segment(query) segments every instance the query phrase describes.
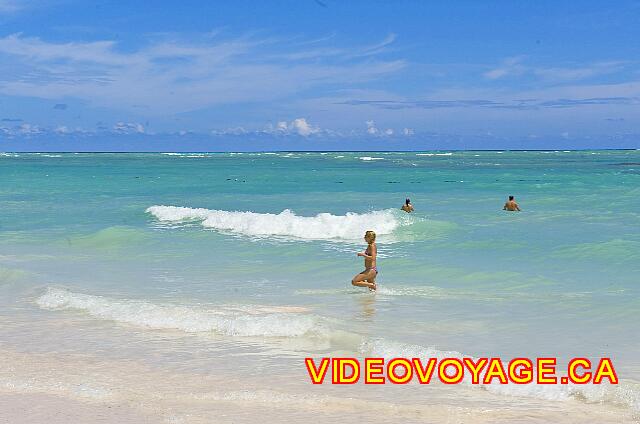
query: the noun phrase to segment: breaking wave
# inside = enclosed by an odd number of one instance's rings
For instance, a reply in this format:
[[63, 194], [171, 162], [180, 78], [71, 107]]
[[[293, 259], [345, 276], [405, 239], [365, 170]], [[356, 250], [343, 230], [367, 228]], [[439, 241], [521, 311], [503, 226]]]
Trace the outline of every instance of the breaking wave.
[[97, 318], [154, 329], [170, 329], [193, 333], [212, 332], [228, 336], [261, 337], [292, 337], [322, 335], [324, 328], [320, 318], [309, 314], [300, 313], [301, 309], [292, 307], [228, 306], [206, 308], [167, 304], [161, 304], [138, 300], [119, 299], [73, 292], [62, 288], [48, 287], [45, 293], [35, 301], [42, 309], [57, 310], [78, 310]]
[[[76, 310], [97, 318], [157, 330], [170, 329], [193, 333], [213, 333], [235, 337], [248, 337], [337, 340], [347, 351], [356, 350], [364, 357], [402, 358], [463, 358], [472, 356], [456, 351], [446, 351], [418, 345], [399, 343], [380, 338], [366, 338], [353, 333], [347, 333], [331, 329], [329, 320], [308, 313], [306, 308], [286, 306], [232, 305], [219, 305], [207, 307], [157, 303], [141, 300], [121, 299], [78, 293], [62, 288], [48, 287], [45, 293], [35, 300], [42, 309], [53, 310]], [[461, 385], [473, 388], [479, 388], [498, 395], [523, 397], [555, 401], [577, 400], [589, 403], [607, 403], [629, 408], [633, 411], [640, 411], [640, 384], [625, 379], [617, 385], [603, 384], [598, 385], [552, 384], [543, 385], [533, 384], [501, 384], [494, 380], [495, 384], [472, 385], [467, 371]]]
[[328, 213], [321, 213], [315, 216], [300, 216], [287, 209], [277, 214], [265, 213], [215, 210], [160, 205], [149, 207], [146, 211], [162, 222], [171, 223], [177, 223], [189, 221], [199, 221], [203, 227], [254, 237], [276, 236], [312, 240], [361, 240], [365, 231], [373, 229], [379, 235], [388, 235], [400, 228], [411, 225], [419, 220], [394, 209], [373, 211], [361, 214], [349, 212], [345, 215], [335, 215]]

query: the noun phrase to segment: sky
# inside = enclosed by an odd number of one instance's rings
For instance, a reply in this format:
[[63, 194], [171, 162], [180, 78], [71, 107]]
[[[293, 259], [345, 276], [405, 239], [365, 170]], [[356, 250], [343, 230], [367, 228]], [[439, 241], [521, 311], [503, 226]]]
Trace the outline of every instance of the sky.
[[640, 1], [471, 1], [294, 0], [205, 2], [185, 0], [178, 2], [38, 0], [0, 0], [0, 151], [129, 151], [372, 150], [609, 148], [640, 148]]

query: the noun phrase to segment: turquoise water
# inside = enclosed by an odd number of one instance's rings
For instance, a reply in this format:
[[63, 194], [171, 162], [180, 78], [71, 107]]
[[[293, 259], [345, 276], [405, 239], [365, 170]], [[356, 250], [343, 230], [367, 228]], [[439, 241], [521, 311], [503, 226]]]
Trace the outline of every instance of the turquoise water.
[[[452, 351], [474, 356], [539, 356], [612, 358], [625, 390], [594, 394], [555, 387], [537, 393], [495, 393], [497, 405], [504, 396], [528, 396], [534, 399], [579, 401], [578, 409], [605, 400], [612, 405], [614, 417], [638, 412], [640, 289], [640, 152], [634, 151], [479, 152], [371, 153], [119, 154], [0, 154], [0, 291], [3, 295], [0, 332], [4, 347], [23, 352], [91, 355], [106, 360], [136, 360], [191, 374], [215, 372], [242, 380], [259, 366], [268, 376], [290, 375], [290, 391], [307, 390], [302, 357], [340, 354], [398, 356]], [[379, 292], [374, 294], [350, 287], [350, 279], [364, 267], [356, 252], [363, 250], [362, 233], [370, 228], [378, 233]], [[500, 210], [508, 194], [514, 194], [524, 212], [511, 214]], [[398, 210], [408, 196], [417, 210], [411, 216]], [[238, 362], [234, 370], [224, 366], [231, 359]], [[545, 411], [545, 402], [530, 407]]]

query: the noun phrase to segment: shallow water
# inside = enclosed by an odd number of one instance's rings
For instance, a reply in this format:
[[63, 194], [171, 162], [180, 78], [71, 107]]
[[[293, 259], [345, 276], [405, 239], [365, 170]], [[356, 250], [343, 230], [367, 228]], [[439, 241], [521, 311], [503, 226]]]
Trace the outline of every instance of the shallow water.
[[[489, 409], [508, 416], [571, 422], [568, 414], [602, 414], [602, 420], [637, 419], [640, 403], [639, 317], [640, 225], [640, 151], [490, 152], [371, 153], [119, 154], [4, 154], [0, 156], [0, 340], [8, 355], [19, 355], [24, 364], [45, 363], [41, 374], [7, 373], [4, 377], [42, 383], [41, 392], [54, 390], [46, 383], [53, 356], [98, 360], [92, 375], [107, 369], [119, 369], [124, 383], [162, 399], [159, 370], [180, 375], [193, 396], [227, 404], [229, 411], [245, 410], [250, 421], [250, 403], [279, 404], [273, 419], [317, 413], [311, 405], [323, 396], [327, 421], [335, 414], [358, 414], [385, 400], [387, 408], [415, 408], [408, 420], [496, 421]], [[558, 356], [561, 361], [572, 356], [612, 357], [622, 383], [617, 387], [530, 386], [525, 388], [415, 387], [352, 388], [357, 405], [345, 405], [341, 388], [309, 385], [302, 357], [334, 355], [424, 356], [451, 351], [473, 356]], [[378, 232], [379, 293], [373, 295], [350, 287], [349, 280], [363, 268], [355, 253], [365, 247], [360, 237], [369, 228]], [[211, 394], [184, 375], [223, 380], [229, 387]], [[127, 382], [125, 369], [132, 362], [149, 367], [147, 382]], [[514, 194], [524, 212], [506, 213], [500, 210], [507, 194]], [[397, 210], [406, 196], [411, 198], [417, 212], [409, 215]], [[61, 371], [55, 387], [71, 384], [74, 377]], [[174, 395], [175, 412], [186, 407]], [[134, 395], [119, 390], [120, 399]]]

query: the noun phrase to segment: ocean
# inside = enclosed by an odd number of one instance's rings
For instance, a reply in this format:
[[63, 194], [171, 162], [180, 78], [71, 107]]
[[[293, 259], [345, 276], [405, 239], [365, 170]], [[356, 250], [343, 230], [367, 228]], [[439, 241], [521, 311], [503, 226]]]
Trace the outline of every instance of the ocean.
[[[640, 416], [640, 151], [525, 151], [335, 152], [98, 154], [80, 153], [0, 153], [0, 359], [0, 392], [9, 395], [44, 395], [97, 405], [126, 405], [152, 422], [185, 423], [277, 422], [312, 419], [316, 422], [587, 422], [638, 422]], [[503, 357], [557, 357], [560, 364], [572, 357], [611, 358], [621, 382], [617, 385], [417, 385], [311, 385], [303, 358], [337, 357]], [[365, 230], [377, 231], [379, 288], [376, 294], [351, 286], [350, 279], [364, 268], [356, 253], [367, 247], [362, 238]], [[501, 209], [508, 195], [514, 195], [523, 212], [512, 214]], [[416, 210], [410, 215], [398, 209], [409, 196]]]

